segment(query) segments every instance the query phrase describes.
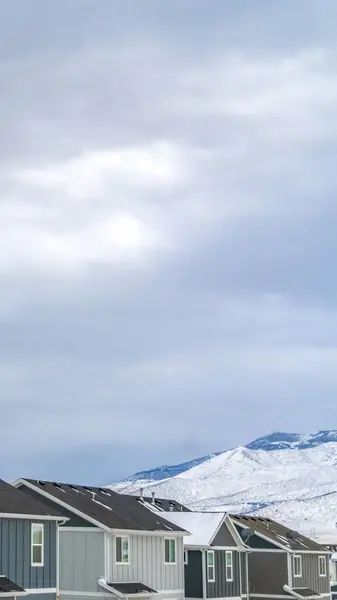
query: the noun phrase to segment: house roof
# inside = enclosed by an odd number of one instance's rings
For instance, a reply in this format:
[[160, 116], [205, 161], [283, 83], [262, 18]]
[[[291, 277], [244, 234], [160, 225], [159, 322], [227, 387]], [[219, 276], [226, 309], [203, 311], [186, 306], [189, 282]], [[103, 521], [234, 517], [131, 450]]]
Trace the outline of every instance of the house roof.
[[150, 497], [145, 497], [137, 496], [138, 500], [143, 502], [147, 505], [156, 509], [161, 512], [191, 512], [191, 510], [185, 506], [175, 500], [159, 498], [155, 497], [154, 498]]
[[117, 582], [109, 582], [101, 587], [107, 588], [118, 597], [123, 597], [138, 596], [148, 596], [159, 593], [157, 591], [144, 584], [140, 582], [127, 582], [123, 583]]
[[171, 512], [167, 515], [167, 519], [186, 530], [191, 534], [186, 541], [186, 545], [191, 546], [206, 546], [210, 545], [211, 541], [226, 515], [226, 513], [216, 512], [194, 512]]
[[0, 480], [0, 514], [21, 515], [31, 515], [35, 518], [41, 518], [45, 517], [52, 518], [56, 520], [60, 520], [64, 519], [60, 512], [44, 505], [42, 499], [41, 502], [33, 499], [22, 491], [2, 480]]
[[26, 595], [26, 591], [21, 587], [8, 578], [8, 577], [1, 575], [0, 578], [0, 598], [2, 594], [7, 596], [7, 594], [13, 593], [13, 597], [19, 595]]
[[63, 503], [70, 509], [74, 509], [82, 514], [84, 518], [87, 517], [110, 529], [125, 530], [163, 532], [170, 533], [185, 531], [180, 527], [170, 522], [157, 513], [150, 511], [140, 502], [136, 496], [130, 496], [119, 494], [108, 488], [96, 487], [28, 479], [19, 480], [25, 482], [43, 494], [47, 494], [54, 499]]
[[310, 588], [306, 587], [296, 588], [295, 587], [291, 588], [290, 587], [285, 585], [284, 589], [289, 595], [294, 597], [298, 599], [299, 600], [310, 600], [317, 599], [321, 598], [321, 595], [315, 591]]
[[326, 552], [326, 550], [317, 542], [306, 537], [299, 533], [288, 528], [284, 525], [265, 517], [258, 517], [242, 515], [230, 515], [232, 520], [240, 526], [253, 529], [257, 534], [261, 534], [269, 539], [271, 543], [276, 543], [290, 550], [303, 551], [309, 551]]

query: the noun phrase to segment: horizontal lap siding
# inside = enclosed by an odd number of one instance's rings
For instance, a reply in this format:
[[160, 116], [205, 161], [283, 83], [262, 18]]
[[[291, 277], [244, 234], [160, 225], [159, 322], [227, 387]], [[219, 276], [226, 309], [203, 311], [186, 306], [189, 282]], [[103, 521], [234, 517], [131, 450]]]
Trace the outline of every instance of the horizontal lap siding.
[[[207, 582], [207, 598], [215, 598], [236, 597], [240, 596], [240, 557], [239, 552], [233, 551], [233, 582], [228, 582], [226, 579], [226, 566], [225, 551], [221, 550], [214, 550], [215, 566], [215, 582]], [[207, 578], [207, 568], [205, 563], [205, 572]], [[205, 552], [204, 560], [207, 561], [207, 556]]]
[[104, 547], [104, 532], [72, 531], [60, 531], [60, 591], [95, 592], [102, 592], [102, 588], [98, 587], [98, 579], [105, 576]]
[[55, 522], [49, 521], [44, 522], [44, 567], [31, 567], [31, 524], [36, 521], [30, 521], [26, 519], [4, 519], [0, 518], [0, 573], [5, 575], [22, 587], [31, 589], [44, 588], [56, 588], [56, 536], [57, 526]]
[[319, 577], [319, 572], [318, 555], [314, 554], [298, 553], [302, 558], [302, 577], [298, 578], [293, 576], [293, 587], [308, 587], [318, 593], [324, 594], [330, 592], [329, 558], [325, 556], [327, 577]]
[[248, 555], [249, 592], [252, 594], [254, 593], [268, 595], [286, 595], [283, 586], [288, 584], [288, 576], [287, 553], [271, 552], [253, 552]]
[[116, 565], [115, 542], [115, 538], [111, 539], [110, 555], [112, 564], [111, 580], [117, 582], [125, 582], [134, 581], [141, 582], [158, 591], [165, 590], [184, 590], [184, 562], [183, 555], [184, 551], [182, 538], [176, 538], [176, 564], [169, 565], [165, 565], [165, 554], [164, 537], [160, 536], [143, 535], [130, 535], [130, 565]]

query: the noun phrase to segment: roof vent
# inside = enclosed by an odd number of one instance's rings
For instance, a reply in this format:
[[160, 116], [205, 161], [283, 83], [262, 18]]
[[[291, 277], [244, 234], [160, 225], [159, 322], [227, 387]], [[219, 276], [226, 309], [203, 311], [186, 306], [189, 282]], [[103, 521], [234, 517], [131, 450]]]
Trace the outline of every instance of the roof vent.
[[289, 531], [286, 531], [285, 535], [288, 539], [292, 541], [296, 539], [299, 535], [296, 531], [291, 530], [287, 530]]
[[140, 499], [143, 500], [144, 498], [144, 488], [142, 488], [144, 487], [140, 488], [140, 492], [139, 496], [140, 494]]
[[152, 504], [155, 505], [155, 492], [152, 492]]
[[95, 501], [96, 495], [97, 494], [93, 491], [89, 492], [92, 494], [92, 500]]

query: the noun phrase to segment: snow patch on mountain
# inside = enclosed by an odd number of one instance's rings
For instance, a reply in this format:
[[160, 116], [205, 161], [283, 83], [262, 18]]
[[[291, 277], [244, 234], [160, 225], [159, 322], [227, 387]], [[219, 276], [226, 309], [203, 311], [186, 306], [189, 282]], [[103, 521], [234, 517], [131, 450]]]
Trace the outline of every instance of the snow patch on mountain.
[[170, 477], [154, 479], [147, 478], [148, 472], [144, 472], [144, 479], [129, 479], [111, 487], [119, 492], [138, 494], [140, 487], [144, 487], [144, 493], [150, 495], [152, 491], [158, 496], [175, 499], [195, 510], [207, 510], [226, 511], [241, 514], [247, 513], [268, 516], [306, 532], [312, 529], [334, 531], [337, 518], [337, 431], [325, 431], [308, 434], [287, 434], [277, 433], [259, 439], [245, 447], [240, 447], [197, 460], [193, 466]]

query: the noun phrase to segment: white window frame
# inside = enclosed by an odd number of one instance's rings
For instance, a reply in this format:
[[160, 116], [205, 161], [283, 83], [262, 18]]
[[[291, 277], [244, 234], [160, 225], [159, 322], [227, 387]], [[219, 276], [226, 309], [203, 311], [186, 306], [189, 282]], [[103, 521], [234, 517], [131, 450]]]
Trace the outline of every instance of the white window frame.
[[[302, 576], [302, 556], [300, 555], [294, 555], [293, 558], [293, 574], [294, 578], [301, 578]], [[297, 573], [295, 567], [297, 560], [298, 562], [299, 569]]]
[[[207, 577], [207, 581], [211, 583], [216, 581], [215, 580], [215, 554], [213, 550], [207, 550], [206, 553], [206, 559]], [[210, 566], [209, 561], [209, 556], [212, 556], [212, 563]], [[210, 571], [211, 569], [212, 574], [211, 576]]]
[[[326, 577], [327, 575], [327, 563], [326, 556], [324, 556], [322, 555], [318, 557], [319, 575], [321, 577]], [[322, 573], [321, 569], [321, 565], [324, 565], [324, 572]]]
[[186, 549], [184, 549], [184, 565], [188, 565], [188, 550]]
[[[115, 540], [115, 552], [116, 564], [125, 566], [130, 565], [130, 540], [129, 536], [121, 535], [116, 535]], [[121, 561], [117, 561], [117, 539], [121, 539]], [[123, 561], [123, 542], [127, 541], [128, 554], [127, 561]]]
[[[31, 523], [31, 566], [34, 567], [43, 567], [44, 565], [44, 525], [43, 523], [39, 523], [33, 522], [35, 523]], [[37, 547], [41, 548], [41, 561], [37, 562], [34, 562], [34, 548]], [[38, 544], [34, 543], [34, 531], [38, 531], [42, 533], [41, 540], [42, 538], [41, 544]]]
[[[177, 557], [177, 548], [176, 539], [174, 538], [165, 538], [164, 541], [164, 561], [165, 565], [176, 565]], [[174, 561], [170, 560], [171, 558], [171, 544], [175, 545], [174, 546]], [[166, 561], [166, 545], [168, 541], [169, 547], [168, 545], [169, 549], [168, 555], [169, 553], [169, 561]]]
[[[225, 559], [226, 577], [226, 581], [229, 582], [233, 582], [233, 552], [231, 551], [226, 551], [225, 554]], [[227, 564], [227, 557], [230, 557], [230, 565]], [[230, 571], [230, 576], [228, 576], [228, 568]]]

